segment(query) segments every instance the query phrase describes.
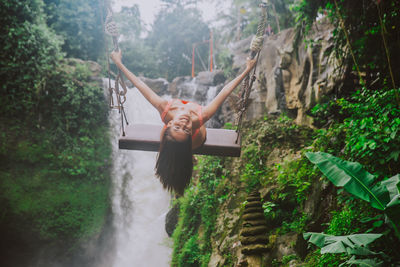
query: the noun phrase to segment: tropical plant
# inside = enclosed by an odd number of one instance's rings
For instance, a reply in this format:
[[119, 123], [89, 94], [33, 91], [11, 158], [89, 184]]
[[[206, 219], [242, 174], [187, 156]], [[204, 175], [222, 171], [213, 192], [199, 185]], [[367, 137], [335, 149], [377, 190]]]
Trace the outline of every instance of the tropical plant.
[[[304, 239], [313, 244], [321, 248], [321, 254], [332, 253], [346, 253], [347, 255], [356, 255], [361, 256], [376, 255], [380, 254], [384, 256], [383, 253], [377, 253], [369, 250], [368, 245], [376, 240], [382, 236], [382, 234], [356, 234], [344, 236], [336, 236], [319, 233], [308, 232], [303, 234]], [[380, 266], [383, 262], [377, 258], [357, 259], [353, 256], [352, 258], [346, 261], [343, 265], [346, 264], [352, 265], [353, 264], [358, 264], [358, 266]]]
[[350, 255], [358, 255], [361, 253], [365, 256], [366, 247], [371, 243], [382, 236], [382, 234], [357, 234], [342, 236], [337, 236], [320, 233], [307, 232], [303, 234], [304, 238], [309, 242], [314, 244], [321, 248], [321, 254], [330, 253], [346, 253]]
[[362, 165], [356, 162], [351, 162], [342, 160], [327, 153], [321, 152], [307, 152], [306, 155], [310, 161], [318, 166], [318, 167], [334, 185], [341, 187], [354, 196], [370, 203], [372, 207], [383, 211], [390, 221], [393, 228], [398, 238], [400, 239], [399, 225], [400, 223], [400, 194], [399, 190], [400, 182], [400, 175], [398, 174], [379, 183], [375, 184], [377, 181], [376, 177], [363, 169]]

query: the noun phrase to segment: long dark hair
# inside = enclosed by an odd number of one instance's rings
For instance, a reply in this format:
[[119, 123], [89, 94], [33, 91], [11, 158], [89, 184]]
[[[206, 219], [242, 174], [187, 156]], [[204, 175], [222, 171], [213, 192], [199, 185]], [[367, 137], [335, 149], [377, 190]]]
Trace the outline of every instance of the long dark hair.
[[156, 174], [165, 188], [172, 190], [179, 195], [183, 195], [185, 189], [189, 183], [192, 175], [193, 166], [192, 139], [189, 135], [186, 141], [180, 142], [176, 141], [170, 134], [170, 127], [168, 127], [162, 136], [160, 144], [160, 149], [157, 158], [156, 167], [155, 165]]

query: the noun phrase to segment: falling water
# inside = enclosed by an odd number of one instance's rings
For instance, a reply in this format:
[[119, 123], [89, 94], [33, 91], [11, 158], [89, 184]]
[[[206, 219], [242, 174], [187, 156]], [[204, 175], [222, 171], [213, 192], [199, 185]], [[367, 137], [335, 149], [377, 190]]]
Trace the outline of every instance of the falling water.
[[206, 103], [210, 103], [214, 98], [216, 96], [217, 88], [219, 87], [215, 86], [212, 86], [208, 88], [207, 94]]
[[[170, 202], [170, 194], [163, 189], [159, 181], [154, 175], [154, 168], [157, 154], [153, 152], [118, 150], [117, 137], [120, 133], [120, 117], [117, 111], [111, 111], [110, 122], [113, 133], [113, 183], [112, 206], [114, 218], [113, 224], [115, 231], [115, 252], [112, 267], [128, 267], [136, 266], [151, 267], [155, 266], [160, 267], [169, 266], [171, 254], [170, 242], [165, 230], [165, 216], [168, 210]], [[128, 100], [125, 104], [126, 115], [130, 123], [142, 123], [161, 124], [159, 114], [136, 89], [129, 89], [127, 95]]]
[[[170, 202], [170, 194], [163, 189], [160, 182], [154, 175], [154, 168], [157, 154], [153, 152], [118, 150], [117, 138], [120, 134], [121, 128], [121, 117], [115, 109], [110, 115], [110, 121], [112, 132], [113, 154], [113, 185], [112, 200], [114, 239], [115, 246], [113, 256], [105, 256], [107, 259], [103, 266], [124, 267], [151, 267], [155, 266], [160, 267], [169, 266], [171, 255], [171, 241], [168, 237], [165, 230], [165, 216], [168, 211]], [[129, 123], [162, 124], [158, 113], [136, 88], [127, 90], [127, 100], [124, 106]], [[178, 95], [192, 101], [198, 87], [194, 78], [181, 85], [184, 90], [180, 90]], [[208, 103], [215, 97], [218, 87], [212, 86], [208, 88], [204, 104]]]

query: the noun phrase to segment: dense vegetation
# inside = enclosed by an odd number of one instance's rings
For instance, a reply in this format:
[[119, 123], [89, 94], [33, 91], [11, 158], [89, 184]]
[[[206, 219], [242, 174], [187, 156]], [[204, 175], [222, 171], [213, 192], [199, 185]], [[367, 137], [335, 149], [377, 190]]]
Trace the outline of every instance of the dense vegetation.
[[[386, 212], [375, 208], [352, 193], [336, 187], [304, 156], [309, 152], [326, 152], [347, 161], [360, 162], [374, 177], [372, 186], [379, 186], [400, 172], [400, 89], [400, 55], [399, 51], [400, 6], [397, 1], [306, 0], [296, 1], [270, 0], [275, 9], [269, 9], [270, 24], [274, 32], [295, 25], [300, 40], [306, 39], [309, 46], [316, 44], [306, 36], [317, 17], [327, 16], [336, 27], [334, 34], [334, 54], [346, 66], [344, 86], [325, 98], [310, 111], [315, 129], [297, 126], [286, 116], [268, 117], [244, 125], [243, 154], [241, 160], [200, 156], [195, 179], [183, 197], [176, 201], [180, 206], [180, 217], [174, 236], [172, 265], [177, 266], [207, 266], [216, 243], [224, 255], [225, 266], [233, 266], [237, 259], [232, 250], [236, 245], [231, 242], [240, 229], [240, 221], [226, 230], [230, 220], [220, 220], [222, 214], [242, 214], [247, 193], [256, 188], [263, 192], [263, 210], [270, 227], [269, 234], [271, 247], [279, 237], [293, 233], [302, 237], [304, 232], [314, 232], [319, 237], [329, 235], [336, 240], [347, 240], [352, 234], [375, 233], [379, 238], [374, 241], [369, 240], [372, 253], [362, 256], [368, 262], [397, 265], [400, 260], [396, 250], [400, 244]], [[0, 56], [1, 97], [0, 102], [0, 204], [2, 208], [0, 219], [2, 265], [25, 266], [42, 245], [52, 248], [58, 247], [53, 256], [68, 257], [80, 243], [100, 234], [108, 213], [109, 172], [111, 151], [107, 134], [107, 111], [102, 90], [92, 76], [99, 74], [98, 65], [71, 58], [97, 61], [105, 65], [106, 48], [111, 49], [110, 40], [104, 38], [101, 27], [105, 14], [105, 1], [95, 0], [32, 0], [26, 1], [6, 0], [0, 2], [0, 41], [2, 49]], [[210, 28], [202, 20], [194, 2], [190, 0], [165, 0], [151, 30], [141, 23], [138, 6], [124, 7], [115, 17], [123, 36], [121, 40], [125, 63], [133, 72], [149, 77], [163, 77], [171, 80], [178, 76], [190, 74], [192, 44], [209, 39]], [[235, 0], [230, 8], [217, 18], [225, 23], [214, 31], [216, 37], [217, 63], [229, 72], [232, 59], [226, 49], [228, 42], [254, 34], [257, 22], [258, 1]], [[309, 266], [336, 266], [347, 261], [348, 265], [357, 260], [347, 253], [325, 253], [323, 242], [314, 242], [310, 249], [296, 241], [296, 253], [269, 262], [277, 266], [288, 265], [290, 261]], [[207, 58], [208, 48], [204, 45], [197, 50], [201, 57]], [[316, 191], [322, 195], [315, 200]], [[9, 262], [14, 258], [21, 262]]]
[[[121, 46], [124, 52], [124, 61], [128, 68], [134, 72], [144, 76], [153, 78], [164, 77], [170, 81], [177, 76], [187, 76], [191, 74], [192, 45], [196, 43], [202, 43], [210, 38], [210, 30], [201, 17], [200, 11], [192, 6], [190, 1], [170, 1], [164, 0], [163, 7], [157, 15], [151, 29], [144, 38], [138, 34], [142, 31], [140, 27], [140, 19], [138, 23], [138, 11], [132, 12], [127, 12], [133, 8], [124, 8], [118, 16], [130, 19], [136, 27], [132, 27], [126, 32], [133, 37], [121, 42]], [[197, 49], [197, 54], [196, 61], [199, 61], [200, 56], [207, 65], [208, 50], [208, 46], [204, 44]], [[201, 69], [196, 65], [196, 73]]]
[[[94, 63], [89, 64], [77, 59], [67, 59], [65, 55], [84, 58], [97, 59], [98, 54], [94, 54], [90, 42], [98, 38], [92, 28], [98, 25], [97, 20], [89, 21], [98, 2], [94, 0], [91, 6], [82, 5], [88, 1], [70, 1], [70, 3], [55, 1], [44, 1], [39, 0], [23, 1], [1, 1], [1, 67], [0, 150], [0, 204], [2, 208], [0, 224], [1, 234], [1, 266], [26, 266], [41, 249], [53, 250], [51, 257], [61, 260], [74, 252], [78, 245], [101, 233], [109, 210], [110, 159], [111, 149], [108, 136], [107, 109], [101, 85], [91, 77], [99, 74], [99, 66]], [[89, 28], [84, 28], [70, 21], [80, 21]], [[75, 12], [78, 5], [82, 13]], [[83, 36], [76, 35], [75, 32], [81, 32]], [[71, 34], [78, 39], [70, 39]], [[61, 26], [68, 23], [68, 27]]]
[[[396, 1], [364, 1], [361, 7], [359, 1], [323, 1], [303, 0], [292, 6], [293, 15], [296, 19], [299, 37], [305, 38], [310, 46], [314, 40], [307, 40], [307, 34], [316, 18], [325, 15], [337, 26], [334, 32], [335, 56], [348, 66], [345, 75], [345, 85], [316, 105], [309, 114], [314, 120], [315, 130], [305, 129], [294, 124], [285, 116], [260, 120], [247, 124], [241, 161], [226, 159], [203, 159], [206, 163], [216, 160], [225, 168], [231, 169], [229, 173], [216, 172], [217, 177], [228, 177], [235, 185], [227, 184], [227, 189], [232, 191], [232, 196], [216, 189], [207, 199], [221, 199], [214, 207], [219, 216], [201, 214], [199, 209], [190, 211], [181, 208], [181, 217], [174, 235], [175, 241], [173, 264], [183, 266], [180, 255], [190, 255], [192, 266], [206, 266], [210, 251], [198, 249], [208, 246], [208, 242], [218, 244], [217, 248], [224, 257], [225, 266], [233, 266], [236, 261], [232, 244], [225, 245], [228, 239], [240, 230], [228, 228], [229, 222], [218, 221], [235, 208], [225, 209], [227, 204], [240, 209], [246, 198], [236, 191], [257, 189], [263, 192], [263, 205], [265, 217], [270, 226], [269, 232], [270, 246], [281, 236], [288, 236], [292, 233], [298, 233], [303, 241], [293, 240], [294, 254], [267, 261], [265, 266], [288, 266], [294, 264], [305, 266], [329, 266], [369, 264], [373, 266], [397, 266], [400, 261], [396, 248], [400, 245], [398, 231], [398, 205], [396, 198], [399, 188], [397, 175], [400, 171], [399, 149], [400, 145], [399, 57], [398, 46], [400, 41], [398, 33], [400, 7]], [[370, 179], [371, 197], [376, 189], [383, 194], [383, 184], [393, 184], [393, 214], [364, 201], [362, 183], [346, 190], [334, 187], [329, 181], [336, 182], [340, 177], [327, 179], [310, 161], [305, 155], [311, 151], [324, 151], [345, 160], [361, 163], [370, 176], [363, 171], [360, 179]], [[208, 202], [199, 198], [192, 187], [179, 202], [190, 203], [196, 199], [196, 205], [203, 207]], [[203, 225], [211, 225], [215, 228], [222, 224], [225, 231], [217, 231], [207, 240], [197, 238], [203, 231]], [[196, 177], [193, 188], [205, 188], [209, 182], [204, 180], [203, 169], [207, 171], [208, 166], [203, 166]], [[313, 243], [308, 249], [302, 236], [306, 231], [316, 233], [303, 235]], [[200, 218], [189, 224], [191, 228], [185, 228], [185, 218], [196, 218]], [[375, 235], [365, 235], [363, 241], [353, 241], [364, 233], [374, 233]], [[273, 153], [283, 154], [283, 159], [275, 159]], [[193, 236], [199, 241], [193, 245]], [[328, 235], [330, 240], [324, 244], [324, 240]], [[354, 244], [346, 250], [339, 249]], [[240, 219], [241, 211], [237, 215]]]

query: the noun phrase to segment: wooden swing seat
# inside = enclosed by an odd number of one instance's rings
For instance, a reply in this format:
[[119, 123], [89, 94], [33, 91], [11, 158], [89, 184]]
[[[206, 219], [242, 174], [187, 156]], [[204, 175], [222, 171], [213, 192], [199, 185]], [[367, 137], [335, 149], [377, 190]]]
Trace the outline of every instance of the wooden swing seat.
[[[125, 130], [125, 136], [120, 135], [119, 142], [119, 148], [122, 149], [134, 150], [153, 151], [158, 151], [160, 144], [160, 134], [163, 127], [162, 125], [143, 124], [135, 124], [131, 125], [128, 125]], [[217, 129], [207, 128], [207, 138], [205, 143], [200, 147], [193, 151], [194, 154], [222, 156], [240, 157], [241, 148], [240, 145], [240, 137], [236, 144], [237, 134], [235, 130]]]

